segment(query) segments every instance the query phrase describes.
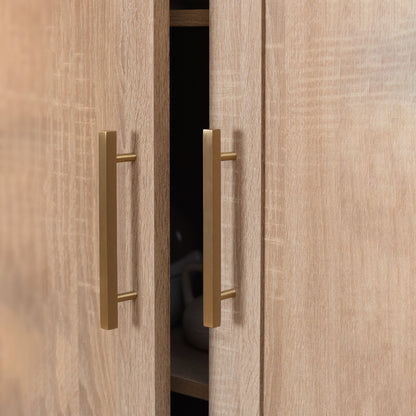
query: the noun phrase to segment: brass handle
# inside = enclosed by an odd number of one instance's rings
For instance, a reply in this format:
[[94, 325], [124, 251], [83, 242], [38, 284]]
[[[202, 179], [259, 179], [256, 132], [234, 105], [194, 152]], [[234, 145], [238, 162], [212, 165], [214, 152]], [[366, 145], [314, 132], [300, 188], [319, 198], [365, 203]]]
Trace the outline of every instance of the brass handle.
[[99, 222], [100, 244], [100, 314], [101, 328], [108, 330], [118, 328], [118, 302], [137, 299], [137, 293], [135, 291], [118, 294], [117, 275], [117, 187], [116, 164], [119, 162], [136, 161], [136, 154], [127, 154], [117, 155], [116, 150], [116, 143], [117, 135], [115, 131], [103, 131], [99, 133]]
[[220, 326], [221, 322], [221, 301], [236, 296], [235, 288], [221, 292], [221, 161], [231, 160], [235, 160], [237, 156], [236, 153], [221, 153], [221, 134], [220, 130], [204, 130], [203, 133], [203, 281], [204, 326], [211, 328]]

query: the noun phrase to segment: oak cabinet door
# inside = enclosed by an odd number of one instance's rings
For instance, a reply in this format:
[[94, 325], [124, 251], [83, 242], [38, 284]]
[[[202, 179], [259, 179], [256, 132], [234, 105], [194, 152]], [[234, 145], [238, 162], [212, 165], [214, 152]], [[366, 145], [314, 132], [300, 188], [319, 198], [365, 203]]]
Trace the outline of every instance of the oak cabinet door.
[[[165, 415], [169, 412], [169, 264], [168, 54], [169, 6], [166, 0], [90, 0], [73, 2], [60, 0], [19, 1], [3, 0], [0, 5], [0, 223], [0, 414], [7, 415]], [[116, 130], [118, 134], [118, 153], [137, 153], [137, 161], [118, 166], [118, 292], [136, 290], [139, 298], [119, 305], [119, 328], [108, 332], [100, 328], [99, 302], [98, 163], [98, 130]]]
[[265, 262], [264, 415], [281, 415], [339, 416], [350, 415], [391, 415], [410, 416], [416, 414], [416, 149], [416, 11], [414, 2], [405, 0], [357, 2], [345, 1], [283, 1], [266, 0], [265, 157]]
[[236, 161], [222, 163], [222, 203], [221, 232], [222, 254], [222, 289], [236, 288], [236, 297], [222, 301], [221, 326], [210, 330], [209, 406], [211, 415], [243, 415], [252, 416], [261, 414], [261, 352], [262, 234], [262, 10], [262, 0], [210, 0], [210, 129], [221, 129], [221, 152], [237, 152]]

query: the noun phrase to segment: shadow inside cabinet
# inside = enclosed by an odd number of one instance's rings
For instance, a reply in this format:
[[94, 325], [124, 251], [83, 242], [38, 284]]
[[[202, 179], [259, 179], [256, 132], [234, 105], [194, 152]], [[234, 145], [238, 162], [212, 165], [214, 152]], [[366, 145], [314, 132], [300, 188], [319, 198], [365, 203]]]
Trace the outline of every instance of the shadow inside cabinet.
[[171, 416], [181, 416], [186, 415], [201, 416], [208, 415], [208, 402], [206, 401], [194, 398], [176, 393], [171, 393]]
[[170, 0], [170, 8], [173, 9], [208, 9], [209, 7], [209, 0]]
[[209, 330], [203, 326], [202, 283], [203, 199], [202, 184], [202, 130], [209, 127], [209, 27], [188, 27], [171, 27], [170, 38], [170, 173], [171, 273], [170, 279], [171, 291], [171, 380], [172, 400], [171, 415], [208, 415], [209, 357]]

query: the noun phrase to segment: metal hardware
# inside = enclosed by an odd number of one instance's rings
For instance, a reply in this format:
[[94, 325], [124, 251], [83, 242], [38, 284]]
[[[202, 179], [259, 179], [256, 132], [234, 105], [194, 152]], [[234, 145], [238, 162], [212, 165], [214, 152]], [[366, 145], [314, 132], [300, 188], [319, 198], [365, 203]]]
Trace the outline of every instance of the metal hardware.
[[108, 330], [118, 328], [118, 302], [137, 299], [137, 292], [134, 291], [118, 294], [117, 281], [117, 187], [116, 164], [119, 162], [136, 161], [136, 154], [116, 154], [116, 143], [117, 135], [115, 131], [103, 131], [99, 133], [99, 222], [100, 244], [100, 314], [101, 328]]
[[221, 291], [221, 161], [236, 160], [236, 153], [221, 153], [221, 134], [220, 130], [204, 130], [203, 135], [203, 250], [203, 281], [204, 326], [211, 328], [220, 326], [221, 322], [221, 301], [236, 296], [236, 289], [230, 289], [225, 291]]

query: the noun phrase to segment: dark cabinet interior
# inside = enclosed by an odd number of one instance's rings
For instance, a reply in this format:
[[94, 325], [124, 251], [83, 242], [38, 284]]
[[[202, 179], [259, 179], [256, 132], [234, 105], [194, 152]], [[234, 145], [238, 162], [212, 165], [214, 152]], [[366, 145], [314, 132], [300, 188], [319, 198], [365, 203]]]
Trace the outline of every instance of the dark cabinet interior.
[[[190, 26], [185, 22], [184, 26], [177, 25], [171, 26], [170, 41], [170, 182], [171, 294], [171, 382], [172, 398], [171, 415], [208, 415], [208, 329], [202, 326], [202, 220], [202, 130], [209, 127], [209, 26]], [[207, 1], [188, 1], [184, 0], [171, 2], [171, 9], [200, 9], [208, 7]]]
[[209, 5], [209, 0], [171, 0], [170, 3], [170, 8], [173, 9], [208, 9]]

